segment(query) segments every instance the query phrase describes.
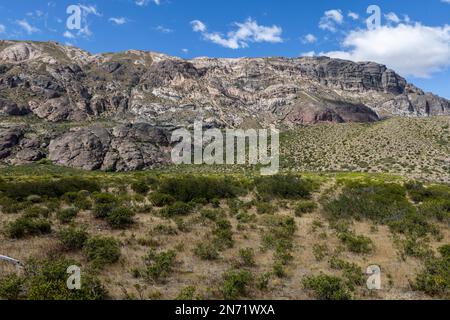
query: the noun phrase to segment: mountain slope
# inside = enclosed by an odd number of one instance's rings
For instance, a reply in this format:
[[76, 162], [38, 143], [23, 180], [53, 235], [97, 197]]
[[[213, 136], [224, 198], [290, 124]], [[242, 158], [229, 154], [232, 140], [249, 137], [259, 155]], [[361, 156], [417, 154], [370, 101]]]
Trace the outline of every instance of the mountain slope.
[[202, 119], [207, 126], [226, 127], [259, 127], [274, 124], [283, 129], [290, 129], [300, 125], [324, 122], [375, 122], [385, 116], [395, 115], [410, 116], [437, 116], [450, 114], [450, 102], [433, 94], [425, 93], [385, 66], [370, 62], [358, 63], [326, 58], [264, 58], [220, 59], [200, 58], [189, 61], [152, 52], [130, 51], [120, 53], [93, 55], [77, 48], [64, 46], [51, 42], [32, 42], [0, 41], [0, 115], [2, 119], [0, 134], [0, 159], [10, 163], [21, 163], [40, 160], [46, 156], [57, 163], [85, 169], [124, 170], [136, 170], [167, 163], [170, 131], [179, 126], [189, 127], [197, 119]]

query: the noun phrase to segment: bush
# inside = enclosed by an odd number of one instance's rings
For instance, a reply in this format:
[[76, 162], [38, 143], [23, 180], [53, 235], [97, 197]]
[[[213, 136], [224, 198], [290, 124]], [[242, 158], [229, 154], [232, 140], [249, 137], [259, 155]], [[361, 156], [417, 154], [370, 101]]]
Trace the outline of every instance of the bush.
[[95, 218], [99, 218], [99, 219], [108, 217], [114, 209], [116, 206], [115, 204], [105, 203], [99, 203], [94, 206], [93, 211], [92, 211]]
[[118, 200], [116, 196], [108, 193], [97, 193], [93, 196], [95, 204], [118, 204], [119, 201]]
[[350, 290], [344, 282], [343, 280], [337, 277], [322, 274], [317, 276], [311, 276], [304, 278], [302, 282], [305, 289], [312, 290], [316, 299], [321, 300], [348, 300], [352, 299], [352, 295]]
[[141, 180], [139, 181], [133, 182], [131, 185], [131, 187], [133, 191], [139, 194], [143, 194], [143, 195], [147, 194], [150, 189], [146, 182]]
[[176, 298], [175, 300], [179, 300], [184, 301], [194, 300], [194, 297], [196, 290], [197, 289], [193, 286], [187, 286], [181, 290], [179, 294]]
[[450, 245], [447, 245], [440, 248], [439, 249], [442, 257], [438, 258], [431, 258], [426, 261], [424, 270], [420, 273], [418, 275], [416, 279], [416, 288], [432, 296], [437, 296], [441, 297], [445, 299], [450, 299], [450, 257], [449, 253], [450, 249]]
[[162, 207], [173, 204], [175, 202], [175, 198], [169, 195], [158, 192], [154, 192], [150, 194], [149, 199], [154, 206], [158, 207]]
[[298, 203], [295, 208], [295, 212], [296, 216], [300, 216], [306, 213], [310, 213], [314, 211], [317, 207], [317, 204], [313, 201], [302, 201]]
[[352, 181], [345, 184], [341, 194], [337, 199], [324, 203], [324, 209], [330, 219], [335, 220], [354, 218], [360, 220], [365, 218], [380, 223], [388, 223], [402, 218], [408, 213], [414, 212], [415, 208], [407, 199], [405, 188], [396, 184], [381, 183], [369, 181], [367, 182], [354, 182]]
[[221, 178], [198, 176], [192, 176], [185, 176], [173, 178], [167, 178], [162, 181], [159, 190], [161, 192], [173, 196], [177, 201], [189, 202], [195, 199], [205, 199], [209, 202], [215, 199], [232, 198], [242, 191], [242, 189], [238, 182], [228, 177]]
[[255, 254], [253, 249], [251, 248], [243, 248], [239, 250], [239, 255], [241, 262], [241, 264], [242, 266], [251, 267], [255, 265]]
[[364, 274], [362, 270], [359, 266], [354, 263], [352, 263], [333, 257], [330, 261], [330, 265], [333, 269], [342, 271], [344, 277], [347, 281], [347, 284], [352, 291], [355, 290], [355, 286], [363, 286], [366, 280]]
[[101, 268], [108, 264], [116, 263], [119, 259], [121, 254], [119, 244], [114, 238], [97, 236], [92, 238], [87, 241], [84, 247], [84, 253], [87, 259], [92, 262], [95, 267]]
[[181, 215], [185, 215], [189, 214], [192, 210], [192, 206], [189, 204], [182, 202], [177, 201], [173, 204], [167, 207], [163, 208], [160, 212], [162, 216], [167, 217], [173, 217]]
[[77, 262], [59, 258], [40, 261], [33, 261], [28, 264], [27, 269], [28, 278], [26, 278], [26, 291], [28, 294], [27, 299], [32, 300], [101, 300], [106, 298], [107, 294], [105, 289], [101, 284], [99, 280], [87, 272], [83, 272], [82, 279], [82, 285], [80, 290], [69, 290], [67, 287], [67, 280], [68, 276], [67, 271], [68, 267], [72, 265], [79, 265]]
[[111, 227], [117, 229], [123, 228], [133, 224], [134, 222], [133, 218], [134, 214], [130, 209], [123, 207], [119, 207], [114, 209], [107, 215], [106, 220]]
[[15, 274], [3, 276], [0, 279], [0, 299], [11, 300], [18, 300], [22, 297], [23, 293], [23, 289], [24, 279], [20, 277]]
[[338, 235], [338, 236], [341, 241], [345, 244], [349, 251], [356, 253], [363, 254], [367, 254], [372, 252], [374, 248], [373, 242], [370, 238], [360, 235], [356, 235], [350, 232], [344, 232]]
[[232, 228], [232, 226], [230, 222], [224, 219], [221, 219], [216, 222], [216, 226], [213, 232], [214, 238], [213, 242], [217, 247], [219, 250], [223, 250], [226, 248], [232, 248], [234, 244]]
[[310, 197], [311, 192], [313, 189], [313, 184], [309, 181], [303, 179], [293, 175], [273, 175], [275, 176], [260, 177], [255, 179], [256, 188], [259, 194], [266, 198], [273, 199], [271, 198], [294, 199], [306, 199]]
[[41, 205], [32, 205], [34, 206], [27, 207], [23, 212], [23, 216], [29, 218], [40, 218], [38, 217], [48, 218], [50, 215], [50, 211], [48, 208], [40, 206]]
[[270, 203], [264, 202], [258, 202], [256, 205], [256, 209], [258, 214], [274, 214], [276, 211], [277, 210], [275, 206], [271, 205]]
[[249, 271], [245, 270], [236, 271], [232, 270], [227, 272], [223, 275], [223, 283], [221, 291], [225, 300], [236, 300], [242, 296], [246, 296], [246, 289], [253, 279], [252, 275]]
[[209, 243], [203, 243], [203, 242], [198, 244], [194, 250], [194, 254], [198, 257], [203, 260], [209, 260], [207, 261], [215, 260], [219, 258], [219, 252], [216, 245]]
[[58, 236], [63, 245], [66, 250], [81, 250], [84, 246], [86, 242], [88, 239], [88, 233], [84, 230], [71, 227], [70, 227], [59, 232]]
[[69, 223], [75, 219], [78, 214], [79, 210], [77, 208], [71, 207], [72, 208], [68, 208], [60, 210], [57, 214], [57, 218], [60, 222], [64, 224]]
[[22, 182], [4, 182], [0, 183], [0, 192], [1, 192], [8, 197], [20, 200], [24, 200], [29, 196], [33, 195], [51, 198], [58, 198], [69, 192], [76, 192], [82, 190], [87, 190], [91, 192], [100, 191], [100, 185], [96, 182], [92, 180], [76, 177], [69, 177], [53, 180], [30, 181]]
[[176, 262], [176, 252], [172, 250], [164, 251], [165, 252], [156, 253], [152, 250], [146, 258], [147, 267], [146, 272], [147, 277], [152, 280], [157, 280], [168, 277], [173, 271], [173, 268]]
[[6, 230], [7, 235], [11, 238], [19, 239], [28, 236], [36, 236], [51, 233], [51, 224], [48, 220], [25, 217], [21, 217], [12, 222], [7, 225]]

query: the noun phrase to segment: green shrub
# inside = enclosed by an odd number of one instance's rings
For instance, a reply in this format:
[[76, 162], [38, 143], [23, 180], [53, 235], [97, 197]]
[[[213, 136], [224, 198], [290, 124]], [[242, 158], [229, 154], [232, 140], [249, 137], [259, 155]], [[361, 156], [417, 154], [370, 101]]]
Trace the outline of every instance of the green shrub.
[[239, 250], [239, 257], [241, 261], [241, 265], [243, 266], [250, 267], [255, 266], [255, 254], [253, 249], [251, 248], [243, 248]]
[[203, 260], [209, 260], [207, 261], [215, 260], [219, 258], [219, 252], [216, 245], [209, 243], [205, 243], [203, 242], [198, 244], [194, 250], [194, 254], [198, 257]]
[[149, 195], [149, 199], [152, 204], [157, 207], [162, 207], [173, 204], [175, 202], [175, 198], [169, 195], [158, 192], [154, 192]]
[[77, 216], [79, 211], [77, 208], [71, 207], [72, 208], [61, 209], [57, 214], [57, 218], [60, 222], [64, 224], [72, 222]]
[[95, 193], [93, 197], [96, 204], [118, 204], [119, 200], [118, 199], [115, 195], [108, 193]]
[[292, 199], [306, 199], [310, 197], [311, 192], [314, 188], [311, 182], [294, 175], [275, 175], [271, 176], [259, 177], [255, 179], [255, 183], [258, 193], [264, 197], [271, 199], [273, 198]]
[[168, 277], [173, 271], [176, 261], [176, 252], [172, 250], [167, 251], [156, 253], [152, 250], [146, 258], [147, 265], [146, 274], [148, 278], [155, 281], [164, 278]]
[[173, 217], [181, 215], [185, 215], [189, 214], [192, 210], [192, 206], [189, 204], [182, 202], [177, 201], [173, 204], [167, 207], [163, 208], [160, 212], [162, 216], [167, 217]]
[[50, 211], [47, 207], [43, 207], [39, 205], [32, 205], [34, 206], [27, 207], [23, 212], [23, 216], [29, 218], [40, 218], [38, 217], [48, 218], [50, 215]]
[[321, 300], [348, 300], [352, 299], [352, 293], [343, 280], [337, 277], [323, 274], [320, 275], [305, 277], [302, 282], [305, 289], [312, 290], [314, 295], [316, 299]]
[[369, 238], [362, 235], [356, 235], [350, 232], [343, 232], [345, 233], [340, 233], [338, 236], [339, 238], [347, 248], [350, 251], [356, 253], [362, 254], [366, 254], [370, 253], [374, 250], [374, 246], [372, 240]]
[[81, 250], [84, 246], [88, 239], [88, 233], [84, 230], [71, 227], [69, 227], [69, 228], [61, 230], [58, 235], [58, 237], [66, 250]]
[[121, 256], [119, 244], [114, 238], [97, 236], [92, 238], [87, 241], [84, 247], [84, 253], [87, 259], [92, 262], [94, 266], [101, 268], [108, 264], [112, 264], [117, 262]]
[[76, 192], [82, 190], [87, 190], [91, 192], [100, 191], [100, 185], [95, 181], [77, 177], [68, 177], [54, 180], [26, 181], [14, 182], [4, 182], [0, 183], [0, 192], [1, 192], [8, 197], [20, 200], [25, 200], [29, 195], [34, 195], [51, 198], [58, 198], [69, 192]]
[[426, 216], [414, 211], [406, 213], [402, 218], [387, 222], [391, 230], [411, 237], [424, 237], [428, 234], [431, 234], [437, 237], [440, 233], [438, 227], [429, 222], [430, 219]]
[[19, 212], [27, 207], [27, 203], [23, 201], [19, 201], [15, 199], [8, 197], [1, 197], [0, 200], [1, 211], [4, 213], [14, 214]]
[[268, 214], [270, 215], [275, 213], [277, 209], [277, 208], [269, 203], [265, 202], [258, 202], [256, 205], [257, 213], [260, 214]]
[[317, 204], [313, 201], [301, 201], [296, 205], [295, 210], [296, 217], [297, 216], [301, 216], [306, 213], [310, 213], [317, 209]]
[[434, 200], [427, 200], [422, 203], [419, 207], [419, 216], [430, 217], [437, 219], [440, 222], [445, 222], [450, 223], [450, 199], [442, 199], [438, 200], [432, 199]]
[[24, 279], [20, 277], [15, 274], [0, 276], [0, 299], [11, 300], [19, 300], [23, 295], [23, 289]]
[[47, 234], [51, 233], [51, 224], [48, 220], [25, 217], [21, 217], [10, 223], [6, 226], [6, 232], [9, 237], [17, 239], [23, 238], [29, 236], [35, 236]]
[[363, 286], [366, 280], [364, 274], [362, 270], [359, 266], [354, 263], [352, 263], [333, 257], [330, 261], [330, 265], [332, 269], [338, 270], [342, 271], [342, 273], [347, 282], [348, 287], [353, 291], [358, 286]]
[[99, 203], [94, 206], [93, 211], [92, 211], [95, 218], [104, 218], [108, 217], [111, 213], [116, 207], [116, 205], [115, 204], [105, 203]]
[[30, 276], [25, 280], [26, 292], [28, 292], [27, 299], [32, 300], [101, 300], [107, 298], [107, 292], [98, 279], [85, 271], [82, 275], [82, 284], [80, 290], [69, 290], [67, 287], [67, 281], [68, 277], [67, 270], [70, 265], [79, 265], [78, 263], [64, 259], [49, 259], [47, 260], [30, 262], [27, 266], [27, 274]]
[[205, 199], [209, 202], [214, 199], [232, 198], [242, 191], [242, 188], [238, 182], [228, 177], [220, 178], [188, 175], [174, 178], [165, 178], [161, 183], [159, 190], [160, 192], [171, 195], [178, 201], [189, 202], [195, 199]]
[[253, 275], [249, 271], [245, 270], [232, 270], [227, 272], [223, 276], [223, 283], [221, 289], [221, 291], [225, 300], [236, 300], [241, 297], [247, 295], [247, 288], [251, 283], [253, 279]]
[[234, 244], [232, 226], [230, 222], [224, 219], [220, 219], [216, 222], [216, 226], [213, 232], [214, 238], [213, 242], [217, 247], [219, 250], [223, 250], [226, 248], [232, 248]]
[[433, 256], [433, 252], [429, 244], [426, 239], [421, 239], [416, 237], [412, 237], [408, 236], [402, 243], [403, 247], [403, 253], [407, 256], [409, 256], [423, 259], [432, 257]]
[[111, 227], [117, 229], [124, 228], [133, 224], [134, 222], [133, 218], [134, 214], [133, 211], [127, 208], [123, 207], [119, 207], [115, 208], [107, 215], [106, 220]]
[[432, 296], [437, 296], [441, 297], [445, 299], [450, 299], [450, 258], [449, 251], [450, 245], [446, 245], [439, 249], [442, 257], [438, 258], [431, 258], [426, 261], [424, 270], [418, 274], [416, 280], [416, 288]]
[[146, 182], [141, 180], [139, 181], [133, 182], [131, 185], [131, 187], [133, 191], [139, 194], [143, 194], [143, 195], [147, 194], [150, 189]]
[[195, 299], [194, 294], [195, 296], [196, 288], [193, 286], [187, 286], [181, 290], [179, 294], [176, 298], [175, 300], [188, 301], [193, 300]]

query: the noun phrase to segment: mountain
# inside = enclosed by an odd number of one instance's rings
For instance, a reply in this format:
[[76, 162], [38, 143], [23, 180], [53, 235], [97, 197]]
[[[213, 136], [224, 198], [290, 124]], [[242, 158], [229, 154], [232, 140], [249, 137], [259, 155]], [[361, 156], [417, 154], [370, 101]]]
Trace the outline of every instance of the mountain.
[[32, 162], [47, 158], [58, 164], [90, 170], [98, 169], [123, 171], [144, 169], [169, 162], [170, 131], [179, 126], [191, 127], [195, 119], [203, 119], [206, 126], [225, 127], [259, 127], [274, 124], [283, 129], [322, 122], [375, 122], [387, 116], [437, 116], [450, 114], [450, 101], [422, 91], [385, 66], [371, 62], [356, 63], [324, 57], [215, 59], [205, 58], [186, 60], [157, 53], [137, 51], [93, 55], [83, 50], [50, 42], [0, 41], [0, 161], [12, 164]]

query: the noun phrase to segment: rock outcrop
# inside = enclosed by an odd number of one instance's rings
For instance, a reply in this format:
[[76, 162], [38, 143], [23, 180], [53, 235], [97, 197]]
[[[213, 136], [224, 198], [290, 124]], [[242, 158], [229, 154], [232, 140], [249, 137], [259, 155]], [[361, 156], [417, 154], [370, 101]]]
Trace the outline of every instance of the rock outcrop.
[[[385, 66], [371, 62], [357, 63], [324, 57], [219, 59], [203, 58], [187, 60], [151, 52], [130, 51], [114, 54], [92, 55], [82, 50], [49, 42], [0, 41], [0, 117], [6, 121], [0, 132], [0, 158], [7, 163], [25, 163], [39, 160], [46, 157], [58, 164], [90, 170], [137, 170], [168, 162], [168, 155], [170, 128], [191, 126], [195, 120], [202, 119], [207, 127], [239, 127], [276, 125], [282, 129], [322, 122], [373, 122], [390, 115], [415, 116], [450, 115], [450, 101], [429, 93], [425, 93]], [[24, 125], [20, 129], [8, 120], [17, 117]]]

